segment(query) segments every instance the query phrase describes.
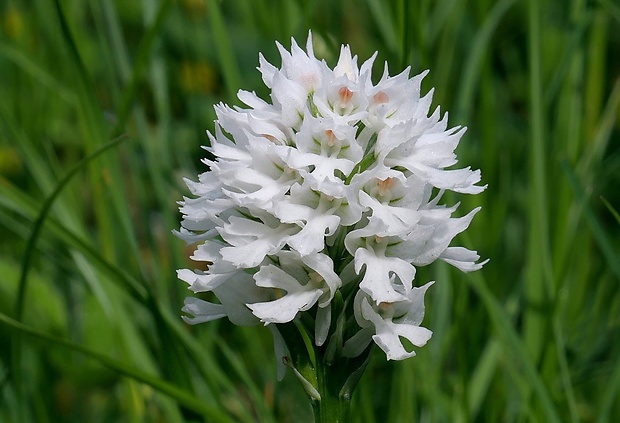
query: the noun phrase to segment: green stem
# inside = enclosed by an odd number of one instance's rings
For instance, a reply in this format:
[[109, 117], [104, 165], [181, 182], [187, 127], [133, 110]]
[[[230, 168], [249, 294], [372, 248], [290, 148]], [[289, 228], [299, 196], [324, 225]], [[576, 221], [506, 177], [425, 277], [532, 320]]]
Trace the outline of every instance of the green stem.
[[360, 356], [353, 358], [348, 358], [338, 355], [332, 358], [328, 341], [327, 345], [310, 347], [305, 354], [299, 354], [301, 349], [299, 344], [295, 345], [288, 344], [292, 357], [292, 370], [304, 388], [312, 405], [315, 423], [340, 423], [350, 421], [350, 411], [352, 394], [367, 366], [370, 360], [371, 347], [367, 348]]
[[315, 422], [326, 423], [350, 422], [350, 410], [352, 394], [369, 362], [372, 349], [372, 344], [358, 356], [352, 358], [341, 356], [344, 336], [344, 326], [341, 315], [347, 306], [348, 301], [344, 301], [340, 295], [336, 295], [332, 304], [332, 330], [334, 331], [323, 345], [317, 347], [313, 335], [313, 328], [306, 327], [298, 321], [278, 325], [278, 329], [285, 341], [289, 351], [289, 355], [283, 358], [283, 363], [289, 367], [304, 389], [312, 406]]
[[338, 356], [333, 360], [328, 360], [328, 353], [329, 347], [324, 346], [315, 348], [317, 356], [317, 365], [315, 366], [316, 386], [320, 399], [311, 401], [314, 413], [315, 422], [325, 423], [350, 422], [351, 399], [353, 392], [370, 361], [372, 344], [361, 354], [354, 358], [349, 358]]
[[350, 396], [341, 394], [343, 383], [340, 383], [332, 377], [336, 375], [331, 368], [333, 366], [328, 366], [321, 360], [317, 366], [316, 371], [317, 375], [318, 389], [321, 399], [317, 401], [312, 401], [312, 405], [314, 413], [314, 418], [316, 423], [331, 423], [348, 422], [350, 414]]

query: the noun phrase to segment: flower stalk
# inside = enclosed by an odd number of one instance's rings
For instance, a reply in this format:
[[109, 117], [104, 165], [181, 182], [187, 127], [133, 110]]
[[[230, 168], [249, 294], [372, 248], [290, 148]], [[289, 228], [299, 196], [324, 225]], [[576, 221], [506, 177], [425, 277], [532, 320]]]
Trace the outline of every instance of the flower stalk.
[[[346, 422], [350, 421], [351, 403], [353, 392], [369, 362], [372, 345], [356, 358], [348, 358], [334, 354], [334, 341], [321, 347], [303, 342], [305, 329], [300, 325], [286, 324], [281, 326], [280, 330], [290, 347], [291, 357], [286, 356], [282, 358], [286, 366], [290, 368], [303, 387], [312, 406], [315, 423], [327, 423]], [[311, 349], [300, 348], [301, 344]]]

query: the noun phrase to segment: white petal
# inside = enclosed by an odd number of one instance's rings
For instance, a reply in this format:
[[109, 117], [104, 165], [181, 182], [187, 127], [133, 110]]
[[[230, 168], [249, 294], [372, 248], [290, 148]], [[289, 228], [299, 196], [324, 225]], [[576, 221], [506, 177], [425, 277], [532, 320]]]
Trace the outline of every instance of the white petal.
[[256, 267], [264, 260], [266, 255], [272, 255], [279, 251], [285, 244], [290, 235], [298, 231], [297, 226], [281, 224], [274, 228], [261, 222], [254, 221], [247, 218], [233, 217], [229, 218], [229, 222], [219, 231], [223, 239], [227, 241], [231, 246], [225, 247], [220, 250], [222, 258], [237, 267], [248, 268]]
[[415, 351], [408, 352], [404, 347], [399, 337], [401, 336], [406, 338], [414, 345], [420, 347], [426, 344], [433, 333], [429, 330], [414, 324], [402, 323], [395, 323], [389, 319], [385, 319], [376, 312], [367, 299], [363, 299], [361, 306], [363, 317], [374, 324], [376, 333], [373, 337], [374, 342], [386, 353], [388, 360], [392, 359], [401, 360], [415, 355]]
[[182, 309], [183, 312], [193, 315], [193, 317], [181, 316], [186, 323], [192, 324], [196, 324], [218, 319], [226, 316], [223, 305], [215, 304], [192, 297], [187, 297], [184, 301], [184, 306]]
[[272, 334], [274, 342], [274, 350], [276, 358], [277, 376], [277, 380], [280, 381], [284, 378], [286, 367], [284, 364], [284, 360], [291, 356], [287, 346], [281, 334], [277, 328], [277, 325], [269, 324], [271, 325], [267, 325]]
[[464, 272], [469, 272], [481, 269], [489, 260], [488, 259], [480, 263], [476, 263], [481, 257], [475, 252], [462, 247], [449, 247], [438, 257], [442, 260], [454, 266]]
[[[360, 288], [369, 294], [378, 303], [399, 301], [404, 299], [404, 294], [410, 290], [412, 282], [415, 276], [415, 269], [412, 265], [397, 257], [387, 257], [377, 252], [370, 248], [359, 248], [355, 253], [355, 264], [358, 275], [363, 265], [365, 268], [364, 276], [360, 284]], [[397, 275], [402, 283], [403, 292], [396, 291], [392, 276], [393, 274]]]
[[350, 47], [347, 45], [342, 45], [338, 62], [333, 71], [335, 77], [346, 76], [351, 82], [356, 82], [358, 77], [359, 72], [357, 66], [357, 56], [353, 57], [351, 55]]
[[[441, 256], [455, 236], [465, 230], [469, 225], [474, 216], [480, 209], [480, 206], [463, 217], [447, 219], [443, 221], [433, 229], [432, 234], [423, 245], [419, 245], [415, 252], [416, 256], [412, 260], [413, 264], [418, 265], [426, 265], [431, 263]], [[409, 239], [412, 244], [416, 243], [415, 239], [416, 235], [413, 231]]]
[[332, 259], [327, 255], [319, 253], [316, 253], [300, 257], [303, 263], [320, 275], [328, 288], [328, 292], [324, 299], [319, 303], [320, 307], [325, 307], [332, 299], [337, 289], [341, 287], [342, 283], [340, 277], [335, 273]]
[[257, 324], [258, 320], [247, 307], [246, 303], [253, 301], [268, 300], [268, 294], [263, 290], [255, 285], [252, 275], [242, 271], [239, 271], [225, 283], [219, 286], [213, 290], [221, 304], [224, 306], [227, 316], [233, 324], [244, 326]]
[[326, 307], [318, 307], [315, 322], [315, 344], [318, 346], [322, 346], [327, 338], [329, 331], [331, 323], [331, 306], [329, 303]]
[[273, 80], [274, 75], [278, 72], [277, 68], [267, 61], [261, 53], [259, 53], [259, 64], [260, 64], [258, 68], [262, 75], [263, 81], [268, 88], [272, 88]]
[[373, 327], [369, 327], [361, 329], [345, 342], [342, 353], [344, 357], [356, 357], [360, 355], [368, 346], [372, 339], [374, 332]]
[[313, 290], [309, 291], [300, 291], [288, 293], [281, 298], [271, 301], [259, 303], [247, 304], [255, 316], [265, 323], [286, 323], [292, 321], [300, 311], [305, 311], [311, 308], [322, 294], [321, 290]]
[[277, 288], [286, 291], [285, 295], [275, 300], [271, 301], [248, 304], [247, 305], [258, 318], [265, 323], [285, 323], [293, 320], [299, 311], [305, 311], [312, 307], [323, 293], [323, 291], [315, 288], [308, 283], [304, 286], [296, 279], [281, 269], [273, 265], [268, 265], [262, 267], [254, 276], [257, 286], [269, 288]]

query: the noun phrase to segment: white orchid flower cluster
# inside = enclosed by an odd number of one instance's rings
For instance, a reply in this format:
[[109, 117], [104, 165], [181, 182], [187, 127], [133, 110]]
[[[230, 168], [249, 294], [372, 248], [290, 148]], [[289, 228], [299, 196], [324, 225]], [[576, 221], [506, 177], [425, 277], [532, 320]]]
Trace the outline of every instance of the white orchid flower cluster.
[[[197, 247], [191, 259], [208, 263], [208, 271], [178, 270], [178, 275], [194, 293], [211, 292], [210, 301], [191, 296], [184, 303], [185, 321], [194, 324], [226, 317], [236, 325], [266, 324], [277, 332], [277, 324], [288, 323], [305, 314], [314, 325], [314, 343], [320, 346], [337, 330], [343, 357], [357, 357], [374, 341], [390, 359], [400, 360], [416, 354], [403, 345], [403, 337], [416, 346], [424, 346], [433, 332], [420, 326], [424, 315], [424, 295], [431, 282], [419, 287], [413, 285], [417, 268], [441, 259], [465, 272], [481, 268], [477, 252], [449, 245], [455, 236], [466, 229], [479, 208], [462, 217], [452, 217], [459, 204], [449, 207], [438, 204], [445, 190], [476, 195], [487, 187], [478, 185], [480, 172], [469, 168], [446, 170], [457, 162], [454, 151], [466, 128], [447, 128], [447, 113], [441, 116], [438, 108], [430, 115], [432, 90], [421, 98], [420, 86], [426, 72], [409, 79], [409, 69], [396, 76], [389, 76], [387, 67], [378, 83], [372, 84], [371, 70], [376, 54], [358, 68], [356, 55], [352, 57], [349, 47], [343, 45], [335, 69], [315, 57], [310, 34], [305, 52], [293, 41], [290, 53], [278, 44], [283, 63], [279, 70], [260, 56], [259, 70], [265, 85], [271, 89], [271, 101], [264, 101], [252, 92], [240, 91], [237, 96], [248, 108], [216, 105], [215, 134], [209, 134], [211, 159], [203, 160], [210, 170], [200, 175], [197, 182], [185, 181], [193, 196], [179, 203], [183, 218], [178, 236]], [[342, 325], [332, 324], [348, 310]], [[339, 310], [333, 311], [334, 298], [339, 297]]]

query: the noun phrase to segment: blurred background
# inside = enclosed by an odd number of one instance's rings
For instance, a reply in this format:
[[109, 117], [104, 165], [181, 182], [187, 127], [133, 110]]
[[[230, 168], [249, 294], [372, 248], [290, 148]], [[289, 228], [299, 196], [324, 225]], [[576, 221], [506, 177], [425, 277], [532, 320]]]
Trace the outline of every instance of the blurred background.
[[462, 201], [462, 214], [481, 204], [482, 210], [458, 242], [491, 260], [480, 272], [466, 275], [438, 262], [418, 272], [417, 284], [437, 280], [428, 295], [426, 325], [435, 335], [414, 359], [391, 363], [378, 351], [353, 397], [354, 422], [603, 422], [620, 420], [620, 4], [615, 0], [226, 0], [2, 0], [0, 8], [0, 422], [311, 422], [305, 396], [290, 373], [277, 383], [271, 334], [264, 327], [238, 328], [223, 320], [188, 328], [179, 317], [186, 286], [176, 278], [175, 269], [196, 266], [187, 259], [190, 251], [170, 233], [180, 225], [176, 202], [189, 194], [182, 181], [206, 170], [200, 161], [218, 102], [240, 105], [235, 93], [242, 88], [269, 99], [257, 68], [259, 52], [278, 67], [277, 40], [289, 49], [291, 36], [303, 45], [311, 28], [316, 55], [334, 67], [340, 44], [349, 44], [361, 63], [378, 50], [374, 81], [380, 77], [386, 60], [393, 75], [410, 66], [412, 75], [430, 69], [422, 91], [435, 87], [434, 104], [450, 114], [449, 124], [469, 127], [457, 151], [460, 163], [481, 169], [487, 189], [482, 195], [448, 197], [449, 202]]

